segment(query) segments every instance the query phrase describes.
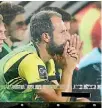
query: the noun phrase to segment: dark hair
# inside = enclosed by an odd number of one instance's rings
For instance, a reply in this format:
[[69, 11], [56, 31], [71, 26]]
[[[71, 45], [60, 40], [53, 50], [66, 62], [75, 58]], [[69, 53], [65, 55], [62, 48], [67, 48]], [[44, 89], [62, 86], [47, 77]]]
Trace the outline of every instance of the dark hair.
[[9, 25], [16, 16], [16, 15], [24, 13], [25, 11], [23, 7], [19, 5], [16, 5], [12, 3], [8, 2], [1, 2], [0, 5], [0, 14], [2, 14], [4, 23], [7, 25]]
[[41, 37], [43, 33], [47, 33], [50, 35], [48, 36], [53, 36], [53, 32], [54, 28], [52, 24], [51, 19], [54, 15], [55, 16], [62, 18], [60, 14], [56, 12], [52, 11], [41, 11], [37, 13], [32, 16], [30, 23], [30, 28], [31, 36], [33, 40], [35, 43], [39, 43], [41, 41]]
[[45, 11], [50, 10], [57, 12], [62, 15], [62, 19], [65, 23], [66, 22], [71, 20], [71, 15], [64, 10], [60, 8], [56, 7], [45, 7], [43, 8], [39, 11], [47, 10]]

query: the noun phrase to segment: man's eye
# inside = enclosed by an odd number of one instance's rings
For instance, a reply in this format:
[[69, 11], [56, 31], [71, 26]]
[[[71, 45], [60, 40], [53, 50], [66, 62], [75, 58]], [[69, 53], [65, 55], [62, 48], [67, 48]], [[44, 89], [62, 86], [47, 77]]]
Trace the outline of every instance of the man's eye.
[[16, 23], [18, 26], [22, 26], [26, 24], [26, 22], [25, 21], [21, 21]]

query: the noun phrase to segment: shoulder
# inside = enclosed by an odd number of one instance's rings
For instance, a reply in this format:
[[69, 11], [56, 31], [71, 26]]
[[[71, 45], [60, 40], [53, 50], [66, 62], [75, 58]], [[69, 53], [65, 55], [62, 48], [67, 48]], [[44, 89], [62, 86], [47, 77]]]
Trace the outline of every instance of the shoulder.
[[27, 80], [28, 83], [32, 83], [41, 81], [42, 80], [47, 79], [47, 71], [46, 67], [44, 63], [38, 56], [36, 53], [32, 53], [34, 54], [30, 53], [32, 54], [27, 55], [21, 62], [18, 68], [19, 73], [20, 77], [21, 77]]
[[81, 59], [81, 60], [78, 66], [79, 69], [83, 68], [91, 64], [98, 63], [102, 62], [101, 61], [101, 55], [98, 50], [98, 48], [94, 48], [91, 52]]
[[36, 52], [34, 53], [28, 54], [22, 61], [20, 64], [24, 65], [22, 64], [26, 65], [27, 63], [28, 67], [30, 65], [34, 65], [32, 66], [37, 65], [41, 65], [45, 66], [44, 62], [40, 59]]

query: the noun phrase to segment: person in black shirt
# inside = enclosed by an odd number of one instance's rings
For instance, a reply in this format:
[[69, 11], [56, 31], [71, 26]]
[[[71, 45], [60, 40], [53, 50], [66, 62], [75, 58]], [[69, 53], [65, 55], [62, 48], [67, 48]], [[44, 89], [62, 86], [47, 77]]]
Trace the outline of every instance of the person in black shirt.
[[[75, 92], [86, 93], [86, 92], [91, 94], [90, 97], [87, 98], [91, 101], [101, 101], [101, 86], [100, 88], [101, 84], [101, 49], [99, 48], [94, 48], [91, 52], [80, 61], [79, 65], [79, 69], [78, 71], [74, 71], [73, 78], [73, 92]], [[78, 87], [79, 85], [79, 89]]]

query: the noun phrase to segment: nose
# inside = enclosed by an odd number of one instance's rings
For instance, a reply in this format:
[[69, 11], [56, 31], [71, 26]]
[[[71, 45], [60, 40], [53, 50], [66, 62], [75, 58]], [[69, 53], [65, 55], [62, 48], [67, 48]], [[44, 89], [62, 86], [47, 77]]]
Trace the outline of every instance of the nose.
[[23, 30], [27, 30], [28, 28], [26, 24], [24, 24], [22, 28]]

